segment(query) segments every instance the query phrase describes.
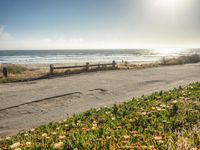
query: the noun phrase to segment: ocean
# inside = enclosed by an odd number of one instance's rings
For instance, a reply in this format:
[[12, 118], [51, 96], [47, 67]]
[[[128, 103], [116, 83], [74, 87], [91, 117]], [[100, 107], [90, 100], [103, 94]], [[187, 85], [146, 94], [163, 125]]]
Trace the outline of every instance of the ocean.
[[117, 62], [125, 61], [132, 62], [143, 62], [156, 61], [164, 57], [175, 57], [183, 55], [200, 54], [200, 49], [189, 49], [175, 50], [177, 49], [171, 50], [167, 50], [161, 49], [163, 50], [149, 49], [132, 49], [120, 50], [120, 49], [97, 50], [93, 49], [95, 50], [0, 50], [0, 64], [6, 63], [19, 64], [24, 64], [45, 63], [83, 63], [88, 62], [92, 63], [103, 62], [110, 62], [114, 60]]

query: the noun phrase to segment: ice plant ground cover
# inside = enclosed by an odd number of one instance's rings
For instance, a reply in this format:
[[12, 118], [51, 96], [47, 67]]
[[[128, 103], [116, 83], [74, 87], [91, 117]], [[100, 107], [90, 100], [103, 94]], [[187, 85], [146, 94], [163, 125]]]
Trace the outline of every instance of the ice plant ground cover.
[[125, 149], [191, 149], [195, 150], [200, 149], [200, 83], [197, 82], [184, 87], [180, 87], [166, 92], [164, 91], [156, 92], [149, 96], [142, 96], [141, 98], [133, 99], [132, 100], [119, 105], [115, 105], [112, 107], [105, 107], [98, 109], [92, 109], [81, 114], [77, 114], [70, 118], [57, 122], [53, 122], [25, 132], [22, 132], [14, 136], [8, 137], [2, 137], [0, 140], [0, 149], [27, 149], [77, 149]]

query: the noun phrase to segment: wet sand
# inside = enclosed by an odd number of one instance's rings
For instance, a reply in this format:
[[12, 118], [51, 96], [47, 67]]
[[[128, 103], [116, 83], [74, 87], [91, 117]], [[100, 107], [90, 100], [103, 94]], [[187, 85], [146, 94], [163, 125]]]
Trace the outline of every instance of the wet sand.
[[137, 97], [145, 94], [149, 94], [156, 91], [171, 89], [180, 85], [185, 85], [192, 82], [200, 81], [200, 63], [196, 64], [192, 64], [151, 68], [139, 70], [119, 70], [85, 73], [71, 76], [48, 79], [17, 83], [0, 84], [0, 136], [5, 135], [12, 135], [22, 130], [26, 130], [52, 121], [57, 121], [69, 117], [75, 113], [79, 113], [92, 108], [97, 108], [106, 105], [111, 105], [115, 103], [120, 103], [129, 100], [133, 97]]

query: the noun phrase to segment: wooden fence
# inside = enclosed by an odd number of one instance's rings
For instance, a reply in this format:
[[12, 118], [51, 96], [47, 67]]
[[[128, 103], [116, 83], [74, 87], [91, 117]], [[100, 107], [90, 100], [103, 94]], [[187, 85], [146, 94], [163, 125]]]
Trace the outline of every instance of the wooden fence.
[[89, 64], [87, 61], [85, 65], [70, 66], [66, 66], [56, 67], [52, 64], [50, 66], [50, 74], [53, 74], [54, 70], [63, 69], [73, 69], [77, 68], [84, 69], [87, 71], [89, 71], [91, 67], [95, 67], [99, 69], [103, 68], [107, 68], [109, 66], [113, 68], [114, 70], [116, 67], [116, 62], [114, 61], [111, 62], [113, 63], [98, 64]]
[[[111, 62], [113, 63], [98, 64], [89, 64], [88, 61], [85, 65], [69, 66], [63, 66], [57, 67], [59, 66], [54, 66], [52, 63], [50, 66], [50, 74], [53, 74], [54, 72], [54, 70], [63, 69], [73, 69], [77, 68], [84, 69], [86, 71], [90, 71], [92, 67], [96, 67], [99, 71], [102, 67], [102, 69], [105, 69], [109, 67], [113, 69], [116, 69], [116, 62], [114, 61]], [[8, 76], [8, 69], [5, 67], [3, 67], [2, 71], [4, 79], [5, 78], [9, 77]]]

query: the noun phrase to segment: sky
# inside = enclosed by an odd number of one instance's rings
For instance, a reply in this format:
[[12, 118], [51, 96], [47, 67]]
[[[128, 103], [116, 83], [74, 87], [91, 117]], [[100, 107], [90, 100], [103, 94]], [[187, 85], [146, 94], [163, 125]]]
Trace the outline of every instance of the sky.
[[103, 49], [116, 48], [120, 49], [133, 48], [195, 48], [200, 47], [200, 0], [0, 0], [0, 50], [25, 49]]

